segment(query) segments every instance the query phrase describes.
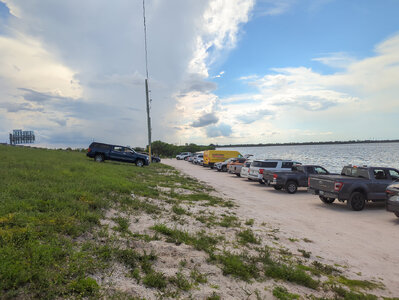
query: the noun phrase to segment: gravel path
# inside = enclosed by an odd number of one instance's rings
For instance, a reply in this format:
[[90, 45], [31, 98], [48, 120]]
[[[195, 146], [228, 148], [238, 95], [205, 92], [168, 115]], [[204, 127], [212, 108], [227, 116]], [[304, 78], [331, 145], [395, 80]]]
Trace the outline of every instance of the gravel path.
[[180, 161], [173, 159], [166, 159], [162, 162], [196, 178], [211, 186], [228, 197], [234, 199], [239, 206], [237, 211], [240, 217], [248, 219], [252, 218], [272, 225], [289, 237], [301, 240], [308, 239], [308, 243], [303, 242], [306, 249], [314, 255], [336, 264], [348, 266], [355, 273], [361, 273], [362, 277], [373, 278], [380, 280], [386, 285], [386, 289], [391, 292], [393, 296], [399, 296], [399, 220], [394, 214], [386, 212], [383, 203], [369, 203], [362, 212], [355, 212], [348, 209], [345, 203], [336, 202], [331, 205], [324, 204], [316, 196], [308, 194], [305, 189], [299, 189], [296, 194], [290, 195], [282, 191], [276, 191], [272, 188], [229, 174], [194, 165], [185, 161]]

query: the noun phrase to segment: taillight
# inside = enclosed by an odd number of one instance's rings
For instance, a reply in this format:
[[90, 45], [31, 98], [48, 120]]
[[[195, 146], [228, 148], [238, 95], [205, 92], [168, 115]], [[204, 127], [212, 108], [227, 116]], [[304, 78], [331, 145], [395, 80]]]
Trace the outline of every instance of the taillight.
[[264, 169], [259, 169], [259, 174], [263, 174]]
[[308, 177], [308, 187], [310, 187], [310, 177]]
[[334, 191], [335, 191], [339, 192], [342, 188], [343, 187], [343, 183], [341, 182], [335, 182], [334, 185]]
[[386, 194], [391, 194], [391, 195], [396, 193], [390, 190], [386, 190]]
[[91, 152], [91, 148], [88, 148], [88, 152]]
[[276, 179], [277, 179], [278, 175], [277, 174], [273, 174], [273, 178]]

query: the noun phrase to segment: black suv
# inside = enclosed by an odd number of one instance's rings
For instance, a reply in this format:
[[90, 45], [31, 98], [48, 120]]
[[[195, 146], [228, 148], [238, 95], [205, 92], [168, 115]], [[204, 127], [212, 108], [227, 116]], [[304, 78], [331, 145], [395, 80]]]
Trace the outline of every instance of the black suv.
[[88, 151], [86, 155], [89, 157], [94, 158], [94, 160], [98, 162], [102, 162], [106, 160], [112, 160], [133, 163], [141, 167], [145, 165], [149, 165], [149, 156], [135, 152], [134, 150], [128, 147], [116, 145], [112, 145], [103, 143], [94, 142], [89, 145]]

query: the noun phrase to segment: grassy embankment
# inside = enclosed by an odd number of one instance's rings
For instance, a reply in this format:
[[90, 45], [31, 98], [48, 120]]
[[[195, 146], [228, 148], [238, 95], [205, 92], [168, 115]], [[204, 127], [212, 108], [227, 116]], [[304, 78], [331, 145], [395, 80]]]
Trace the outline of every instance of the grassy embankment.
[[[277, 245], [278, 238], [271, 234], [269, 246], [251, 229], [255, 220], [241, 220], [234, 215], [232, 203], [209, 194], [209, 190], [191, 178], [184, 177], [170, 167], [158, 164], [143, 168], [121, 163], [95, 163], [82, 153], [15, 147], [0, 146], [0, 274], [0, 298], [24, 298], [87, 297], [95, 299], [102, 296], [123, 299], [132, 296], [101, 284], [101, 278], [112, 277], [112, 267], [120, 263], [127, 271], [126, 277], [149, 290], [156, 290], [155, 295], [169, 297], [189, 297], [192, 290], [198, 290], [206, 284], [214, 289], [208, 299], [219, 299], [218, 286], [208, 282], [208, 274], [199, 272], [199, 266], [183, 258], [179, 261], [177, 274], [167, 276], [153, 267], [162, 258], [150, 247], [135, 248], [135, 240], [148, 246], [153, 240], [162, 243], [185, 244], [208, 255], [205, 263], [216, 265], [233, 283], [237, 280], [245, 285], [257, 282], [267, 282], [273, 279], [282, 284], [265, 286], [278, 299], [295, 299], [300, 296], [291, 293], [282, 285], [286, 282], [341, 299], [376, 299], [374, 295], [364, 294], [360, 291], [381, 287], [373, 282], [347, 279], [339, 269], [309, 260], [310, 253], [298, 250], [303, 256], [293, 255]], [[150, 216], [155, 220], [145, 233], [138, 233], [131, 230], [133, 219], [139, 229], [141, 216]], [[180, 228], [194, 223], [197, 231], [192, 232]], [[115, 211], [111, 217], [106, 215], [111, 211]]]

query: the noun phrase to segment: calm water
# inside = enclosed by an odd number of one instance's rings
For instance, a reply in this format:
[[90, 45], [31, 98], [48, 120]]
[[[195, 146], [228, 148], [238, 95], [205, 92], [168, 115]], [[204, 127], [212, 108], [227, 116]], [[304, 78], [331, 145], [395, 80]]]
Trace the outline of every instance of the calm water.
[[359, 144], [325, 145], [310, 145], [288, 146], [245, 147], [227, 148], [220, 148], [220, 150], [236, 150], [243, 154], [253, 154], [255, 158], [259, 159], [272, 158], [290, 159], [298, 161], [304, 164], [317, 164], [325, 167], [331, 172], [340, 172], [343, 166], [347, 164], [359, 165], [382, 166], [393, 167], [399, 169], [399, 143], [377, 143], [375, 144]]

